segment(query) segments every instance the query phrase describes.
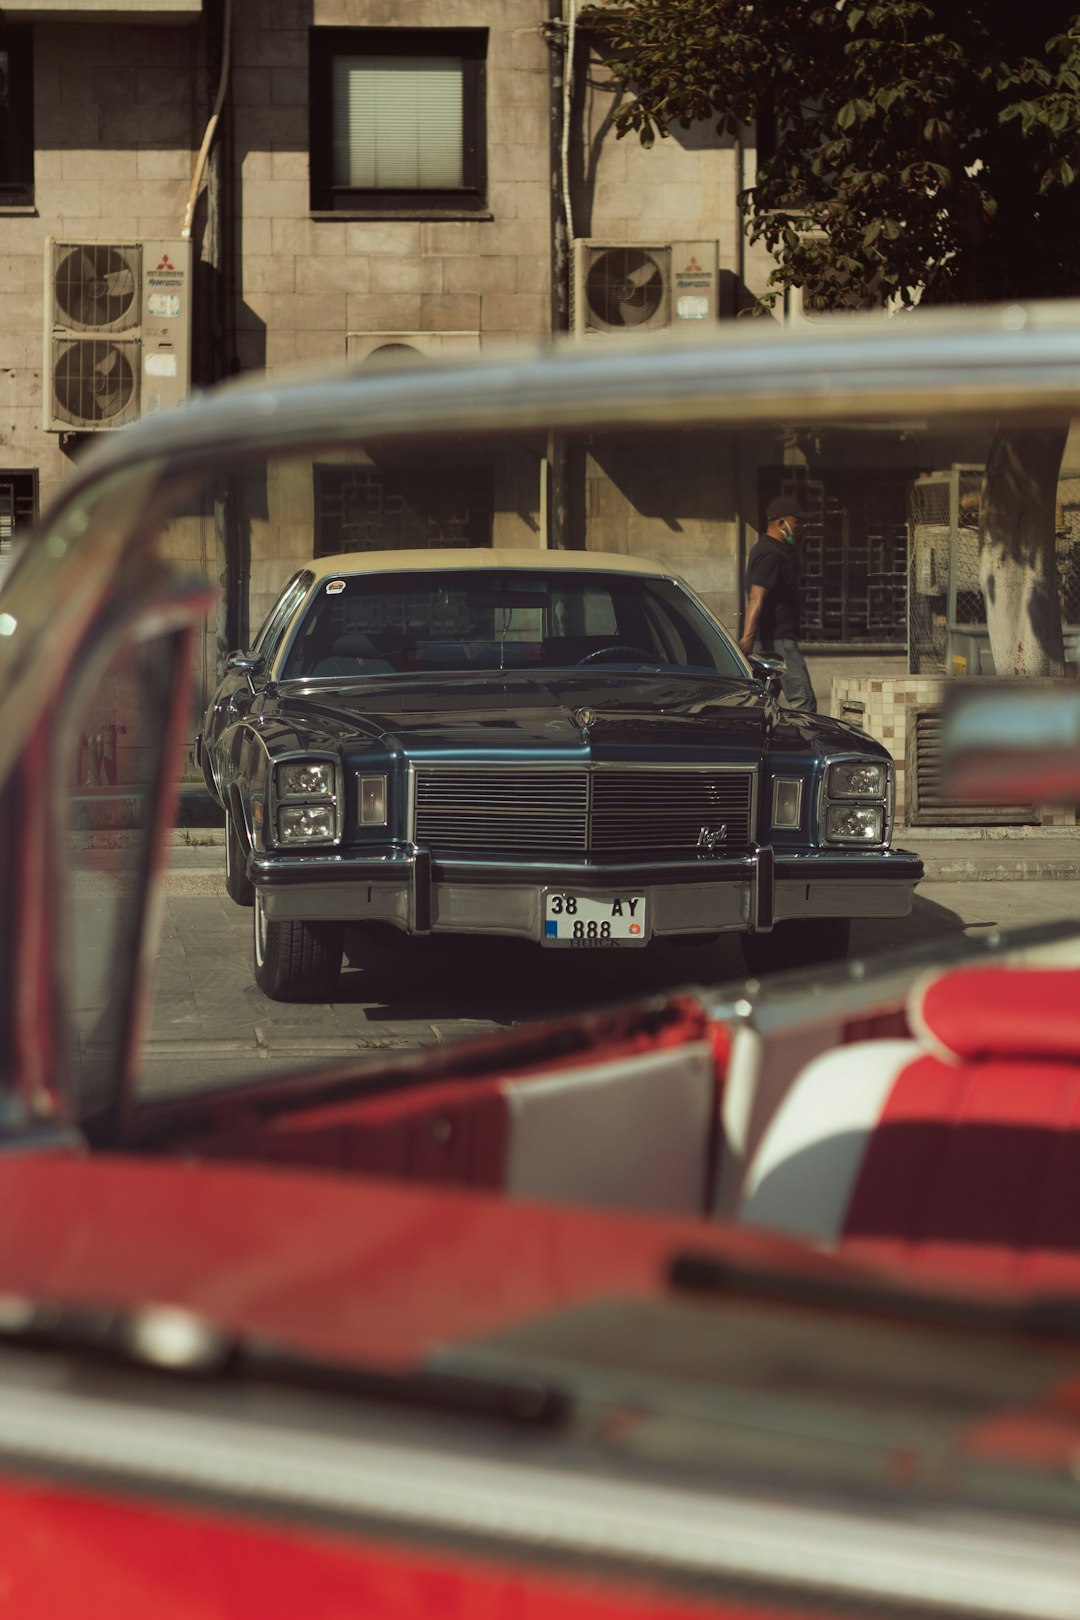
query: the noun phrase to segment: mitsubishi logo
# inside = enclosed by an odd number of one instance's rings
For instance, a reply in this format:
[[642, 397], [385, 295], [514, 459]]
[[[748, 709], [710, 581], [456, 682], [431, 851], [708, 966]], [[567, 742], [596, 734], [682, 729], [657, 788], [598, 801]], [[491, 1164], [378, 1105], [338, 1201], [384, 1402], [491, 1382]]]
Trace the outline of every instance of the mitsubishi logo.
[[722, 824], [717, 827], [702, 826], [699, 830], [697, 842], [697, 847], [712, 852], [726, 840], [727, 832], [726, 824]]

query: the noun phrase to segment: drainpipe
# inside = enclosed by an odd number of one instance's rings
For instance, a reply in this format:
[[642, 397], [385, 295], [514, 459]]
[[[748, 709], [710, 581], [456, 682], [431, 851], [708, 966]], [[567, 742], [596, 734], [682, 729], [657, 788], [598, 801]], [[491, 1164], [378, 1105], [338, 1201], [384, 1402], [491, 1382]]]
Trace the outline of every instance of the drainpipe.
[[205, 173], [211, 147], [227, 93], [231, 61], [231, 20], [232, 0], [224, 0], [221, 54], [217, 92], [213, 109], [205, 130], [190, 186], [181, 229], [181, 236], [185, 239], [190, 239], [193, 219], [197, 198]]
[[[236, 340], [233, 122], [227, 101], [231, 61], [232, 0], [219, 0], [206, 8], [208, 32], [208, 71], [217, 77], [216, 93], [192, 176], [181, 231], [186, 240], [191, 238], [199, 193], [206, 182], [206, 223], [196, 273], [203, 384], [217, 383], [236, 370]], [[242, 646], [246, 642], [248, 557], [238, 509], [236, 481], [232, 474], [224, 471], [214, 495], [211, 540], [219, 589], [213, 658], [216, 682], [228, 652]]]
[[568, 14], [565, 23], [565, 47], [562, 92], [562, 121], [560, 151], [560, 176], [562, 191], [562, 201], [568, 252], [572, 253], [575, 232], [574, 227], [569, 168], [577, 20], [576, 0], [566, 0]]
[[[735, 618], [741, 635], [745, 614], [745, 596], [744, 585], [747, 555], [747, 529], [744, 506], [741, 498], [745, 481], [742, 449], [729, 435], [729, 466], [733, 492], [736, 496], [737, 527], [737, 601]], [[745, 184], [745, 150], [742, 129], [740, 124], [736, 130], [734, 151], [736, 168], [735, 177], [735, 216], [737, 224], [735, 308], [732, 318], [737, 318], [739, 297], [744, 284], [746, 257], [745, 220], [739, 205], [739, 195]]]
[[[572, 91], [573, 87], [572, 55], [576, 13], [575, 0], [549, 0], [547, 33], [551, 54], [551, 76], [549, 90], [549, 136], [552, 242], [550, 265], [550, 325], [553, 339], [570, 331], [570, 273], [572, 230], [572, 212], [569, 183], [569, 157]], [[569, 492], [565, 439], [563, 433], [549, 433], [546, 451], [549, 485], [546, 544], [560, 550], [569, 546]], [[569, 4], [569, 19], [563, 16]]]

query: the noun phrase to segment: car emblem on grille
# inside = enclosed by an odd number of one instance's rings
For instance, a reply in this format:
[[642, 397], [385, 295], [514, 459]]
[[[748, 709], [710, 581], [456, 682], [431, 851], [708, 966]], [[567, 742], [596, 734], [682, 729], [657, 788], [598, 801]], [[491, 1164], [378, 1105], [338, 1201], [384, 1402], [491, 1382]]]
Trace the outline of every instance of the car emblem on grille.
[[699, 830], [697, 846], [712, 852], [726, 840], [727, 834], [726, 823], [715, 827], [702, 826]]
[[596, 721], [596, 711], [587, 707], [580, 707], [573, 712], [573, 719], [585, 733]]

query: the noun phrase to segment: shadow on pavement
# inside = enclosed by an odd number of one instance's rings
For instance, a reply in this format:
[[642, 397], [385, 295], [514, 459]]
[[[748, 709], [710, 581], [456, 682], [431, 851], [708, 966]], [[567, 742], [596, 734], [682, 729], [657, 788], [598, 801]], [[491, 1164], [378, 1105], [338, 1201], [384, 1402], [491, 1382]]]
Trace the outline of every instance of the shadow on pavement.
[[[747, 977], [738, 935], [730, 934], [705, 943], [657, 943], [646, 949], [616, 948], [604, 951], [549, 950], [526, 941], [435, 938], [408, 941], [390, 936], [377, 940], [351, 935], [335, 1005], [362, 1004], [369, 1022], [427, 1019], [493, 1020], [504, 1023], [549, 1016], [557, 1012], [620, 1002], [632, 997], [695, 985], [717, 986]], [[857, 922], [852, 931], [852, 956], [868, 958], [963, 934], [967, 925], [957, 912], [917, 896], [908, 918]]]
[[557, 1011], [602, 1005], [684, 985], [737, 978], [746, 975], [738, 939], [734, 937], [704, 945], [657, 944], [646, 949], [620, 948], [603, 951], [548, 950], [530, 942], [511, 940], [432, 939], [378, 943], [357, 938], [349, 949], [336, 1003], [363, 1002], [368, 1020], [433, 1019], [493, 1019], [508, 1022], [547, 1016]]

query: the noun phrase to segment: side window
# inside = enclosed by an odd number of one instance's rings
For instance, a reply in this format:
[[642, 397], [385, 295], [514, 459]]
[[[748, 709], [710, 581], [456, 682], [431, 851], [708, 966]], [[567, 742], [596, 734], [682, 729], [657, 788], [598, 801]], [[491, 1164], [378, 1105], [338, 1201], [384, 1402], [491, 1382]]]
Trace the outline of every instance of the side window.
[[282, 631], [301, 600], [311, 586], [314, 577], [310, 570], [304, 570], [291, 577], [261, 628], [251, 650], [258, 656], [266, 657], [271, 654]]
[[34, 196], [33, 68], [32, 45], [32, 28], [25, 26], [7, 26], [0, 34], [0, 207], [32, 203]]
[[473, 212], [486, 207], [485, 29], [401, 29], [313, 27], [310, 32], [310, 148], [311, 210]]

